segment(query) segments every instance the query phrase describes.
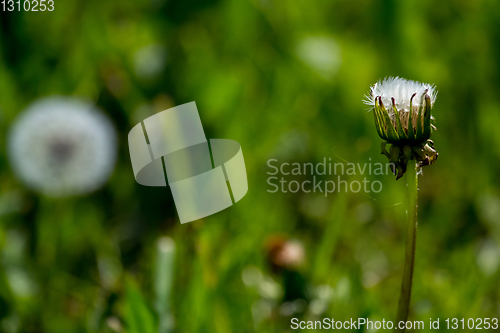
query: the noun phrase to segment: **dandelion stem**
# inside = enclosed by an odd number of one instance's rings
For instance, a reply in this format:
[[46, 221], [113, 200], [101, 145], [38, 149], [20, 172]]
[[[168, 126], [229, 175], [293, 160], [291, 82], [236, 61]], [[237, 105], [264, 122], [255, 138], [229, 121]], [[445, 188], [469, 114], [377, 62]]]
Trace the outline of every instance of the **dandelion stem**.
[[399, 329], [398, 325], [400, 321], [404, 321], [406, 323], [408, 316], [410, 304], [412, 285], [415, 258], [417, 223], [418, 193], [418, 180], [417, 169], [415, 160], [411, 160], [408, 162], [407, 175], [407, 194], [408, 198], [407, 219], [407, 228], [406, 245], [404, 271], [397, 313], [397, 320], [395, 324], [395, 332], [404, 332], [406, 329]]

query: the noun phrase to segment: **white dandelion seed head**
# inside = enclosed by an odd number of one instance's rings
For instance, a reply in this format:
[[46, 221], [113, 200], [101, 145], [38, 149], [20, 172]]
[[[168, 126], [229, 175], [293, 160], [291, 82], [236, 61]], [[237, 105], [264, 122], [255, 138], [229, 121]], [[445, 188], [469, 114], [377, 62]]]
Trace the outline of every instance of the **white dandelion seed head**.
[[27, 107], [13, 126], [9, 134], [8, 145], [9, 158], [14, 171], [26, 185], [36, 191], [52, 197], [64, 197], [89, 193], [99, 188], [106, 182], [114, 168], [117, 153], [116, 132], [110, 120], [93, 105], [79, 99], [64, 97], [48, 97], [36, 101]]
[[437, 96], [437, 91], [434, 85], [419, 82], [397, 77], [388, 77], [376, 83], [370, 90], [370, 94], [365, 96], [364, 103], [371, 106], [375, 106], [375, 99], [380, 96], [382, 98], [382, 102], [391, 116], [394, 116], [394, 112], [392, 108], [392, 98], [394, 98], [396, 106], [399, 112], [410, 112], [410, 100], [413, 94], [416, 94], [412, 101], [412, 112], [418, 112], [421, 103], [422, 95], [426, 93], [430, 96], [431, 106], [434, 104]]

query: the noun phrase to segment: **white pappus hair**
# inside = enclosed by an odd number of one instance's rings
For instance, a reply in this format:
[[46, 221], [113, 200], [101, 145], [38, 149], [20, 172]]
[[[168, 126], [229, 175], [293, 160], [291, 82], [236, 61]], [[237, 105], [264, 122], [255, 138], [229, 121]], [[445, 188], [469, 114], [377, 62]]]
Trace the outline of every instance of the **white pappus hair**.
[[392, 108], [392, 98], [394, 98], [396, 106], [399, 112], [410, 112], [410, 100], [412, 95], [416, 94], [412, 101], [412, 111], [417, 112], [420, 105], [423, 93], [427, 93], [430, 97], [431, 107], [434, 103], [437, 96], [437, 91], [434, 85], [428, 84], [397, 77], [388, 77], [376, 83], [370, 90], [370, 94], [365, 95], [364, 103], [371, 106], [375, 106], [375, 99], [380, 96], [384, 105], [391, 116], [395, 114]]

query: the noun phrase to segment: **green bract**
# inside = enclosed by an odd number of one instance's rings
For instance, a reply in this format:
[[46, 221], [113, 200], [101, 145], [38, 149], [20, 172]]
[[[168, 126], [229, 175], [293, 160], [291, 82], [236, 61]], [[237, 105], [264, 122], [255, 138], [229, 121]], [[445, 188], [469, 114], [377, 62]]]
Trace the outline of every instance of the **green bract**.
[[[391, 97], [392, 103], [391, 107], [393, 112], [392, 118], [382, 101], [381, 95], [375, 98], [374, 114], [376, 127], [380, 137], [390, 143], [399, 145], [403, 144], [414, 145], [418, 145], [427, 141], [431, 135], [431, 109], [430, 96], [426, 93], [422, 96], [422, 100], [416, 116], [412, 116], [413, 112], [399, 112], [396, 106], [395, 99]], [[413, 108], [412, 101], [416, 94], [415, 92], [410, 99], [410, 111]]]

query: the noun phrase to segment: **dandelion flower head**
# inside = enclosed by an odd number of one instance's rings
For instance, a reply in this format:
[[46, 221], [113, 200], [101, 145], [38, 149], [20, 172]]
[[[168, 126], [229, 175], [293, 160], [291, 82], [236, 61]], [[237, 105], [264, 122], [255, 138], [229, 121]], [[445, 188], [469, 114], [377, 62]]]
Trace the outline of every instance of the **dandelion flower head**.
[[26, 185], [36, 191], [52, 197], [62, 197], [86, 194], [99, 188], [106, 182], [114, 168], [116, 157], [116, 133], [111, 121], [92, 104], [75, 98], [61, 97], [47, 97], [34, 102], [22, 113], [14, 124], [9, 134], [8, 143], [8, 150], [10, 161], [14, 171]]

